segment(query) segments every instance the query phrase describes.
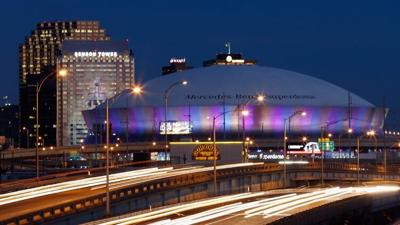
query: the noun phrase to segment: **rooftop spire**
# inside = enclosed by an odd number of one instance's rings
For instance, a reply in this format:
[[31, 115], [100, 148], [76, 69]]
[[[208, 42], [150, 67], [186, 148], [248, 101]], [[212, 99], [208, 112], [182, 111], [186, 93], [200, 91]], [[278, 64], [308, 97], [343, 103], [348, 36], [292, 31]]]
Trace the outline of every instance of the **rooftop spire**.
[[228, 53], [230, 56], [231, 52], [231, 43], [230, 42], [226, 42], [225, 45], [225, 46], [228, 50]]

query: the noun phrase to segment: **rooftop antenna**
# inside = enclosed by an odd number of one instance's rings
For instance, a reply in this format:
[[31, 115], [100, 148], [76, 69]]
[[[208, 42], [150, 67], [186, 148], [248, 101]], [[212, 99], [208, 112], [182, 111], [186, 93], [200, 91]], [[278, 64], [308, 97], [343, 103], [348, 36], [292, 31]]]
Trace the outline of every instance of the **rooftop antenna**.
[[225, 46], [228, 50], [228, 54], [231, 54], [231, 44], [232, 43], [229, 42], [225, 43]]
[[349, 129], [353, 127], [351, 127], [352, 115], [352, 96], [349, 90], [348, 93], [348, 127]]

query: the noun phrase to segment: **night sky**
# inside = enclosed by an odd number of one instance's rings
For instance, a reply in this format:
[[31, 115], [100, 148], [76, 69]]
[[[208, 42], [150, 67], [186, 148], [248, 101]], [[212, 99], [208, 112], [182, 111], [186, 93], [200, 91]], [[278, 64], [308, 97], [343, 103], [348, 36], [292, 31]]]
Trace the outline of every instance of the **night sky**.
[[167, 65], [170, 57], [186, 57], [189, 64], [197, 67], [201, 66], [202, 60], [213, 58], [216, 52], [224, 51], [224, 42], [231, 41], [233, 52], [242, 52], [246, 58], [256, 59], [259, 65], [277, 67], [311, 75], [331, 82], [355, 93], [375, 104], [382, 106], [385, 98], [388, 106], [391, 110], [388, 126], [400, 128], [400, 108], [399, 101], [400, 65], [400, 1], [323, 1], [319, 0], [315, 1], [231, 1], [172, 1], [120, 1], [58, 0], [24, 1], [14, 0], [2, 2], [0, 9], [1, 44], [0, 59], [1, 73], [0, 96], [8, 95], [13, 103], [18, 102], [18, 46], [40, 21], [71, 20], [99, 20], [101, 25], [114, 40], [128, 39], [135, 55], [137, 80], [145, 81], [161, 75], [161, 66]]

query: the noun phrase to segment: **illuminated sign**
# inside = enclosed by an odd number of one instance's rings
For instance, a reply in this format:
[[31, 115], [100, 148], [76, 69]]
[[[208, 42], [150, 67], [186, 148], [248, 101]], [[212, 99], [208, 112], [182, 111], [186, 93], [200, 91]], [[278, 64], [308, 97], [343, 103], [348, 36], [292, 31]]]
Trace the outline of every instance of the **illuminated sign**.
[[283, 152], [272, 151], [274, 150], [263, 147], [250, 147], [248, 154], [248, 159], [261, 160], [279, 160], [284, 158], [284, 155], [281, 153]]
[[[187, 121], [167, 121], [167, 134], [190, 134], [192, 130], [192, 127], [191, 122]], [[161, 122], [160, 125], [160, 134], [165, 134], [165, 122]]]
[[186, 61], [186, 59], [184, 58], [171, 58], [170, 61], [171, 65], [173, 63], [185, 63]]
[[300, 150], [304, 148], [304, 145], [300, 144], [288, 144], [287, 149], [290, 150]]
[[[212, 144], [201, 144], [203, 145], [198, 145], [193, 149], [192, 154], [192, 160], [204, 161], [209, 160], [214, 160], [214, 149]], [[217, 160], [220, 160], [220, 152], [218, 148], [216, 147]]]
[[334, 151], [334, 142], [332, 141], [328, 138], [318, 138], [318, 144], [321, 150], [322, 149], [324, 151]]
[[97, 56], [102, 57], [117, 57], [118, 55], [118, 53], [116, 52], [74, 52], [74, 56], [77, 57], [99, 57]]
[[288, 144], [287, 147], [289, 154], [320, 154], [321, 152], [319, 146], [320, 145], [316, 142], [309, 142], [304, 145], [305, 144]]
[[248, 159], [252, 159], [267, 160], [272, 160], [283, 159], [284, 157], [284, 155], [282, 154], [270, 153], [272, 154], [266, 153], [249, 153], [248, 155]]

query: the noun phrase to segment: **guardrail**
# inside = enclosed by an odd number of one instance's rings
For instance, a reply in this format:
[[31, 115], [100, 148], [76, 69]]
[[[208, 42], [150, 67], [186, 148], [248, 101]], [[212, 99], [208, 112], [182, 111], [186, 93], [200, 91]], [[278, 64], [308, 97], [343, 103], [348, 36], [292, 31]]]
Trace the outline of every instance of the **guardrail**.
[[[98, 145], [85, 145], [85, 148], [83, 149], [79, 146], [57, 147], [46, 147], [44, 151], [43, 148], [39, 148], [39, 156], [43, 157], [44, 156], [62, 155], [66, 153], [72, 152], [89, 153], [105, 153], [104, 144], [100, 144]], [[153, 145], [152, 142], [145, 142], [141, 143], [137, 143], [119, 144], [119, 146], [114, 148], [113, 152], [138, 151], [156, 151], [165, 149], [163, 145], [157, 144], [159, 145]], [[30, 148], [28, 149], [10, 149], [4, 150], [0, 152], [2, 159], [29, 158], [36, 156], [36, 148]]]
[[[105, 173], [106, 167], [97, 167], [95, 168], [83, 169], [72, 171], [41, 176], [38, 178], [33, 178], [18, 180], [16, 181], [4, 182], [0, 184], [0, 193], [2, 193], [24, 189], [30, 188], [52, 184], [72, 180], [76, 180], [79, 178], [83, 178], [92, 177], [97, 175], [101, 175]], [[157, 161], [148, 160], [146, 161], [132, 162], [126, 163], [114, 164], [110, 166], [111, 172], [114, 172], [119, 169], [130, 166], [148, 165], [161, 164]]]
[[[135, 185], [118, 189], [111, 192], [110, 197], [112, 202], [116, 202], [132, 198], [151, 194], [159, 191], [174, 190], [181, 187], [211, 182], [213, 178], [213, 171], [207, 171], [158, 179]], [[29, 213], [13, 218], [9, 218], [3, 223], [7, 225], [19, 225], [36, 223], [40, 223], [72, 214], [81, 212], [104, 205], [106, 200], [105, 193], [73, 201], [56, 204], [50, 208], [34, 209]], [[231, 168], [227, 169], [221, 169], [216, 172], [219, 179], [225, 179], [232, 177], [251, 175], [270, 173], [281, 173], [283, 166], [276, 164], [260, 164], [252, 166]], [[325, 165], [325, 172], [337, 172], [356, 173], [357, 168], [355, 164], [349, 164], [329, 163]], [[299, 165], [291, 165], [287, 167], [289, 174], [303, 171], [314, 172], [320, 172], [320, 167], [318, 162], [313, 164]], [[360, 173], [377, 174], [383, 175], [368, 166], [361, 166], [365, 169]]]

